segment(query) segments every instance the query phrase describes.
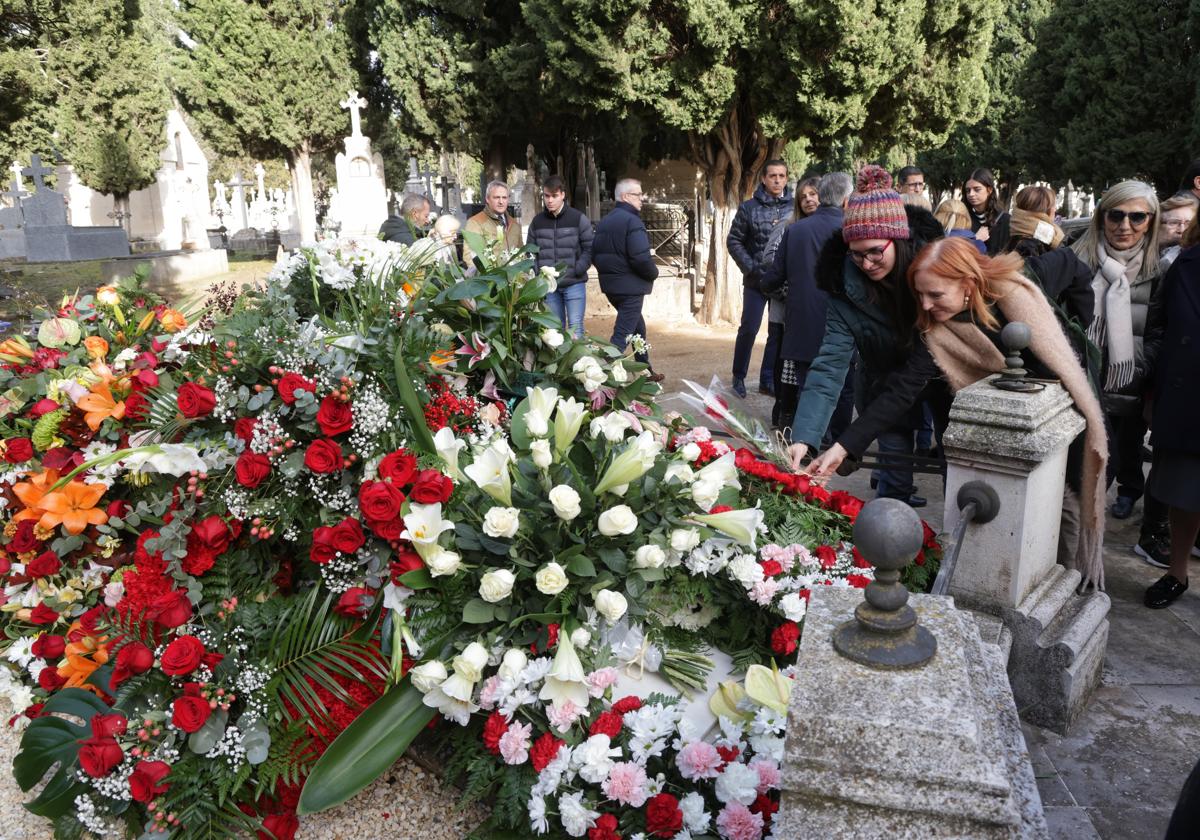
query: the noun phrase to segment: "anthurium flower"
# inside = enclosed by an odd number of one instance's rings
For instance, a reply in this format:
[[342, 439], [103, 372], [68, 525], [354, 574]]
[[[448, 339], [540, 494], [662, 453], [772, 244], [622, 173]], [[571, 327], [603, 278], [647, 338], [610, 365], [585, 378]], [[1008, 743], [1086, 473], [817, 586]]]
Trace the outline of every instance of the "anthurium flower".
[[720, 683], [709, 700], [709, 709], [718, 718], [723, 717], [733, 720], [743, 720], [750, 717], [738, 708], [739, 702], [746, 697], [746, 692], [740, 684], [732, 679]]
[[463, 471], [478, 487], [501, 504], [511, 507], [511, 480], [509, 472], [509, 453], [493, 443]]
[[589, 702], [589, 697], [584, 670], [573, 645], [568, 637], [560, 636], [556, 656], [539, 695], [540, 699], [550, 701], [555, 708], [572, 701], [578, 708], [586, 708]]
[[109, 515], [102, 509], [95, 508], [97, 503], [107, 488], [104, 484], [86, 484], [81, 481], [72, 481], [60, 490], [47, 493], [40, 499], [39, 506], [44, 512], [39, 523], [42, 528], [52, 529], [62, 524], [70, 534], [78, 534], [83, 532], [89, 524], [98, 525], [107, 521]]
[[78, 323], [71, 318], [49, 318], [41, 324], [38, 331], [38, 340], [44, 347], [57, 348], [67, 345], [74, 345], [78, 343], [83, 335]]
[[755, 550], [758, 531], [763, 522], [764, 515], [762, 510], [756, 507], [739, 510], [730, 510], [713, 514], [698, 514], [691, 517], [693, 521], [709, 526]]
[[760, 664], [753, 664], [747, 671], [745, 682], [747, 696], [760, 705], [785, 714], [788, 709], [792, 680], [785, 677], [774, 666], [770, 669]]
[[91, 430], [97, 431], [104, 420], [110, 417], [117, 420], [123, 419], [127, 405], [122, 401], [118, 402], [113, 396], [109, 384], [105, 382], [101, 382], [91, 387], [90, 392], [80, 397], [75, 405], [85, 412], [85, 422]]

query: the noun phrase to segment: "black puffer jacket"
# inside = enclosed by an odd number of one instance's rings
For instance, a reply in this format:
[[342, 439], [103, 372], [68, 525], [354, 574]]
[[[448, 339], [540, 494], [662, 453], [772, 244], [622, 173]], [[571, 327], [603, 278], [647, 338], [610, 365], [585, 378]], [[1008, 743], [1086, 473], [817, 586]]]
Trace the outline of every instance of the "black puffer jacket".
[[586, 282], [588, 269], [591, 263], [594, 232], [590, 221], [582, 212], [565, 205], [556, 217], [546, 209], [537, 214], [530, 224], [527, 242], [538, 247], [536, 263], [539, 268], [546, 266], [555, 268], [562, 267], [556, 283], [560, 288]]
[[761, 276], [767, 266], [763, 262], [764, 251], [772, 232], [777, 226], [785, 223], [791, 215], [793, 199], [791, 188], [787, 187], [779, 197], [772, 197], [761, 183], [752, 198], [741, 204], [732, 223], [727, 240], [728, 251], [743, 274], [743, 283], [750, 288], [758, 289]]
[[592, 248], [592, 258], [598, 272], [601, 289], [605, 294], [628, 295], [646, 295], [653, 291], [653, 281], [658, 277], [658, 269], [653, 257], [647, 231], [638, 211], [627, 202], [617, 201], [613, 208], [597, 225]]

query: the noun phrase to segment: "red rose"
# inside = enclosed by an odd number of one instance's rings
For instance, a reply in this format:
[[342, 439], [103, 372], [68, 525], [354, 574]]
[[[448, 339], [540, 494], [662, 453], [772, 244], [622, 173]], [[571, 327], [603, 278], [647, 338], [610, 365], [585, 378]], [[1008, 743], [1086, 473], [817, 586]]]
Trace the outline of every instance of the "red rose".
[[399, 519], [393, 520], [369, 520], [366, 523], [377, 536], [384, 540], [391, 542], [395, 542], [399, 540], [404, 529], [404, 525], [403, 520]]
[[385, 456], [378, 466], [378, 474], [383, 479], [390, 479], [392, 483], [400, 487], [410, 484], [417, 475], [417, 458], [402, 448]]
[[369, 613], [375, 598], [375, 590], [364, 587], [352, 587], [343, 593], [334, 609], [339, 614], [351, 618], [364, 618]]
[[635, 711], [641, 708], [642, 704], [641, 699], [634, 695], [629, 695], [613, 703], [611, 710], [616, 713], [622, 715], [631, 711]]
[[201, 663], [205, 650], [203, 643], [194, 636], [185, 635], [176, 639], [169, 644], [163, 653], [161, 663], [161, 667], [164, 673], [174, 676], [181, 676], [189, 674], [195, 670]]
[[5, 556], [0, 556], [0, 575], [7, 574], [11, 569], [12, 562]]
[[31, 651], [34, 655], [47, 660], [55, 660], [61, 658], [65, 649], [66, 641], [62, 636], [51, 634], [42, 634], [36, 639], [31, 647]]
[[64, 470], [71, 469], [84, 463], [82, 453], [65, 446], [59, 446], [51, 449], [42, 456], [42, 468], [48, 470]]
[[401, 508], [405, 500], [404, 494], [396, 487], [388, 482], [372, 481], [366, 481], [360, 487], [358, 495], [361, 509], [364, 517], [370, 524], [375, 521], [397, 520], [400, 516]]
[[192, 614], [192, 606], [185, 591], [173, 590], [161, 595], [152, 602], [148, 611], [149, 617], [161, 626], [170, 629], [181, 626], [189, 620]]
[[622, 840], [621, 836], [618, 832], [619, 825], [616, 817], [612, 814], [602, 814], [597, 818], [593, 827], [588, 830], [587, 836], [587, 840]]
[[144, 368], [137, 371], [131, 381], [131, 387], [134, 393], [159, 386], [159, 376], [151, 369]]
[[206, 387], [190, 382], [186, 382], [179, 387], [177, 395], [177, 404], [180, 412], [187, 418], [197, 418], [209, 415], [216, 406], [216, 401], [214, 393]]
[[234, 426], [234, 435], [248, 445], [251, 443], [254, 431], [258, 422], [257, 418], [243, 417], [236, 420]]
[[509, 725], [507, 720], [501, 712], [493, 711], [486, 720], [482, 736], [482, 740], [485, 747], [492, 755], [500, 755], [499, 742], [502, 736], [508, 731]]
[[32, 611], [29, 620], [29, 622], [35, 625], [42, 626], [52, 624], [58, 620], [60, 614], [43, 604], [38, 604]]
[[546, 732], [533, 742], [530, 751], [530, 759], [533, 769], [539, 773], [554, 759], [560, 748], [564, 746], [565, 742], [553, 736], [550, 732]]
[[340, 445], [331, 439], [323, 438], [313, 442], [305, 452], [304, 465], [315, 473], [326, 474], [339, 471], [343, 466], [343, 455]]
[[151, 668], [153, 664], [153, 652], [141, 642], [131, 641], [123, 645], [116, 654], [116, 662], [110, 684], [110, 686], [114, 691], [119, 684], [132, 676], [143, 673]]
[[224, 659], [224, 654], [216, 652], [205, 652], [202, 657], [201, 664], [210, 670], [214, 670]]
[[320, 526], [314, 530], [312, 544], [310, 548], [310, 561], [319, 564], [326, 564], [336, 556], [336, 550], [333, 546], [333, 528], [329, 526]]
[[269, 477], [271, 470], [270, 462], [266, 455], [245, 450], [238, 458], [235, 467], [236, 479], [242, 486], [253, 489], [258, 487]]
[[34, 535], [35, 519], [24, 519], [18, 525], [16, 531], [6, 547], [11, 553], [21, 554], [33, 551], [40, 547], [41, 543]]
[[678, 806], [678, 801], [673, 795], [666, 793], [660, 793], [650, 799], [646, 806], [646, 831], [649, 836], [660, 838], [672, 838], [682, 829], [683, 815]]
[[334, 394], [330, 394], [322, 400], [317, 415], [318, 424], [326, 436], [332, 437], [349, 430], [352, 425], [352, 412], [350, 403], [341, 399]]
[[281, 399], [287, 406], [296, 403], [296, 391], [307, 391], [314, 394], [317, 387], [315, 383], [296, 373], [288, 372], [280, 378], [277, 387]]
[[406, 573], [420, 569], [424, 567], [423, 562], [418, 554], [413, 551], [404, 549], [397, 552], [397, 559], [391, 562], [389, 569], [393, 583], [399, 583], [399, 578]]
[[871, 568], [871, 563], [864, 558], [856, 547], [852, 547], [853, 563], [854, 567], [862, 569]]
[[193, 695], [186, 695], [175, 700], [172, 707], [172, 724], [186, 733], [193, 733], [199, 730], [208, 719], [211, 713], [209, 702], [202, 697]]
[[59, 675], [55, 667], [46, 667], [41, 670], [38, 677], [38, 683], [41, 688], [49, 692], [55, 692], [66, 683], [66, 678]]
[[130, 420], [142, 420], [147, 416], [150, 407], [150, 403], [142, 394], [137, 391], [132, 391], [125, 397], [125, 417]]
[[78, 754], [80, 766], [87, 774], [95, 778], [106, 776], [123, 761], [124, 754], [116, 740], [110, 737], [92, 737], [82, 742]]
[[215, 559], [228, 549], [232, 535], [229, 527], [218, 515], [212, 515], [193, 524], [187, 538], [187, 554], [182, 562], [183, 569], [190, 575], [199, 576], [206, 572], [213, 566]]
[[46, 551], [31, 561], [26, 567], [26, 574], [32, 578], [36, 578], [47, 577], [58, 573], [62, 569], [62, 564], [58, 556], [53, 551]]
[[60, 403], [48, 398], [42, 398], [31, 407], [26, 415], [31, 419], [37, 419], [48, 413], [58, 410], [62, 407]]
[[263, 825], [264, 831], [257, 831], [257, 840], [294, 840], [299, 827], [299, 820], [295, 813], [271, 814], [263, 819]]
[[775, 629], [771, 635], [771, 644], [772, 650], [776, 655], [783, 656], [791, 654], [795, 652], [800, 634], [799, 625], [795, 622], [787, 621]]
[[348, 555], [354, 554], [365, 543], [365, 536], [358, 521], [352, 517], [346, 517], [343, 521], [331, 529], [331, 542], [334, 549]]
[[90, 723], [93, 736], [101, 738], [113, 738], [126, 733], [128, 722], [122, 714], [113, 713], [111, 714], [99, 714], [92, 716]]
[[814, 552], [822, 568], [826, 570], [831, 569], [836, 565], [837, 561], [836, 551], [830, 545], [821, 545], [816, 548]]
[[130, 791], [133, 799], [139, 802], [148, 803], [168, 790], [169, 785], [159, 783], [170, 773], [170, 766], [163, 761], [147, 761], [143, 760], [138, 762], [129, 778]]
[[622, 725], [622, 714], [610, 710], [601, 713], [593, 722], [589, 730], [589, 735], [605, 734], [609, 736], [610, 740], [615, 740], [621, 731]]
[[9, 438], [4, 441], [4, 460], [11, 464], [17, 464], [25, 462], [33, 458], [34, 452], [33, 446], [30, 438], [24, 437], [18, 438]]
[[423, 470], [418, 475], [409, 496], [413, 501], [423, 504], [443, 503], [449, 500], [453, 487], [451, 480], [437, 470]]
[[99, 620], [104, 617], [108, 611], [108, 607], [103, 604], [99, 604], [84, 612], [78, 619], [81, 630], [87, 635], [100, 635], [98, 624]]

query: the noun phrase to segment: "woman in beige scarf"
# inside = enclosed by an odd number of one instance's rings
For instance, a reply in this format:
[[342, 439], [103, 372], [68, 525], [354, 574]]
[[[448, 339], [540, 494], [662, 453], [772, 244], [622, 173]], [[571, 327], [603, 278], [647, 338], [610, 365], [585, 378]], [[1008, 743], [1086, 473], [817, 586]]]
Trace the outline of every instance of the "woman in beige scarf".
[[[1104, 588], [1102, 550], [1105, 513], [1105, 471], [1107, 452], [1103, 413], [1085, 373], [1042, 290], [1022, 273], [1022, 259], [1012, 253], [989, 259], [963, 239], [947, 238], [931, 244], [919, 253], [908, 270], [908, 280], [920, 307], [918, 322], [928, 353], [954, 392], [1004, 369], [1005, 363], [998, 341], [1003, 324], [1018, 321], [1029, 324], [1032, 336], [1024, 365], [1038, 374], [1060, 380], [1086, 421], [1080, 458], [1074, 459], [1077, 475], [1068, 475], [1068, 484], [1079, 493], [1080, 528], [1071, 559], [1083, 576], [1083, 584]], [[832, 475], [848, 452], [837, 443], [808, 466], [807, 472], [820, 480]], [[925, 363], [915, 354], [908, 367], [916, 371]], [[879, 422], [868, 412], [855, 423]], [[930, 365], [923, 370], [926, 375], [934, 369]]]

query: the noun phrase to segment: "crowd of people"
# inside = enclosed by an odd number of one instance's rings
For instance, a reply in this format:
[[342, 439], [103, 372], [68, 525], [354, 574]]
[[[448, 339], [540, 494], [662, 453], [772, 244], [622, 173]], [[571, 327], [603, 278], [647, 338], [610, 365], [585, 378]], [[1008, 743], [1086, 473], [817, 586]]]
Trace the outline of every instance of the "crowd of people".
[[[758, 375], [758, 392], [775, 397], [771, 421], [788, 443], [793, 466], [822, 481], [875, 444], [879, 465], [871, 481], [879, 495], [923, 506], [913, 481], [913, 463], [937, 454], [954, 392], [1004, 368], [1001, 328], [1016, 320], [1030, 325], [1033, 338], [1022, 359], [1033, 376], [1061, 381], [1087, 425], [1069, 449], [1059, 559], [1080, 570], [1086, 583], [1103, 586], [1102, 543], [1108, 488], [1117, 485], [1111, 516], [1127, 520], [1142, 503], [1141, 531], [1133, 551], [1166, 572], [1144, 595], [1147, 607], [1165, 608], [1187, 589], [1189, 555], [1200, 555], [1200, 437], [1191, 433], [1200, 405], [1200, 254], [1200, 159], [1187, 170], [1177, 193], [1163, 202], [1146, 182], [1126, 180], [1107, 188], [1087, 226], [1070, 237], [1062, 229], [1055, 190], [1039, 185], [1024, 187], [1007, 207], [990, 169], [972, 170], [955, 196], [930, 206], [923, 171], [910, 165], [892, 174], [870, 164], [856, 178], [837, 171], [791, 183], [785, 161], [769, 160], [754, 195], [739, 207], [727, 240], [728, 252], [743, 276], [743, 313], [733, 351], [732, 389], [743, 398], [762, 318], [767, 314], [768, 336]], [[602, 291], [617, 312], [611, 342], [649, 365], [643, 304], [659, 274], [641, 212], [644, 196], [640, 182], [625, 178], [614, 186], [615, 207], [596, 224], [567, 204], [564, 181], [553, 175], [542, 186], [543, 208], [527, 228], [537, 265], [558, 270], [557, 284], [547, 303], [568, 331], [582, 336], [588, 271], [594, 265]], [[424, 235], [436, 239], [439, 259], [457, 260], [458, 221], [444, 214], [430, 227], [428, 199], [410, 194], [379, 232], [383, 238], [411, 243]], [[523, 245], [521, 226], [508, 212], [509, 188], [495, 180], [485, 190], [485, 207], [465, 224], [499, 254]], [[470, 268], [474, 256], [465, 242], [460, 259]]]

